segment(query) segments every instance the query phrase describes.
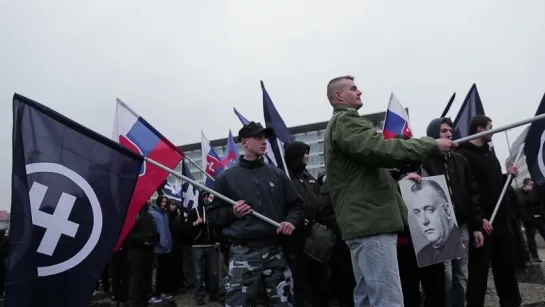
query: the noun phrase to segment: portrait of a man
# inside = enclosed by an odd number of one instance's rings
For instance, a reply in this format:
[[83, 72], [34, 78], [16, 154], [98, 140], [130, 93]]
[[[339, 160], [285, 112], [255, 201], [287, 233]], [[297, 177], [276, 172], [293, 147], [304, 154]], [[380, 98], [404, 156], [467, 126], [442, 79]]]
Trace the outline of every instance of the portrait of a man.
[[465, 250], [448, 193], [448, 189], [445, 178], [443, 175], [423, 178], [420, 184], [410, 181], [400, 183], [402, 194], [408, 209], [409, 221], [409, 226], [419, 266], [422, 267], [454, 259], [465, 256]]

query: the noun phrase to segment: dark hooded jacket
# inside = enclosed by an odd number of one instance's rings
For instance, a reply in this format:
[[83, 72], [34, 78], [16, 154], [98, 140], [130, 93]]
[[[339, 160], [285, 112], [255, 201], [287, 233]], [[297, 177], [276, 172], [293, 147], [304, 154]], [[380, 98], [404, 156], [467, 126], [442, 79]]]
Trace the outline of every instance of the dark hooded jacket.
[[[251, 161], [245, 159], [241, 156], [238, 164], [229, 168], [216, 177], [213, 190], [233, 200], [243, 200], [257, 212], [279, 223], [285, 221], [292, 223], [297, 228], [303, 225], [304, 211], [304, 205], [301, 198], [294, 188], [286, 174], [280, 169], [266, 164], [263, 159]], [[251, 215], [245, 216], [239, 219], [234, 215], [232, 205], [216, 197], [207, 206], [208, 219], [211, 226], [221, 227], [223, 234], [230, 244], [235, 244], [253, 247], [264, 247], [281, 244], [284, 237], [277, 234], [277, 228]]]
[[[473, 171], [467, 159], [459, 153], [453, 152], [449, 153], [438, 153], [427, 158], [422, 165], [422, 176], [428, 176], [445, 175], [454, 209], [458, 225], [467, 225], [472, 230], [480, 229], [482, 221], [482, 213], [478, 201], [478, 192], [473, 175]], [[430, 122], [427, 128], [427, 136], [437, 139], [440, 137], [440, 124], [447, 123], [452, 127], [452, 121], [448, 118], [436, 118]]]
[[[482, 218], [490, 219], [500, 195], [507, 177], [506, 175], [502, 173], [501, 166], [494, 152], [488, 144], [481, 146], [477, 146], [470, 142], [460, 144], [456, 151], [467, 159], [475, 181], [477, 193], [476, 198], [480, 208]], [[504, 216], [509, 212], [509, 202], [507, 198], [504, 198], [496, 217]]]
[[335, 214], [327, 183], [327, 178], [325, 173], [323, 173], [317, 178], [321, 186], [320, 191], [318, 216], [317, 221], [322, 224], [326, 226], [330, 229], [337, 235], [337, 239], [342, 242], [341, 232], [336, 220]]
[[133, 228], [132, 228], [123, 244], [123, 247], [129, 249], [141, 249], [152, 250], [158, 244], [159, 240], [159, 234], [156, 228], [156, 222], [154, 218], [148, 211], [149, 204], [145, 204], [137, 215], [136, 218], [136, 222]]
[[319, 195], [320, 187], [316, 179], [311, 175], [310, 175], [306, 169], [306, 164], [303, 163], [303, 157], [307, 152], [309, 154], [310, 146], [302, 142], [295, 141], [287, 145], [285, 151], [285, 160], [287, 168], [290, 174], [291, 182], [296, 190], [302, 198], [305, 206], [305, 218], [310, 221], [316, 220], [319, 207]]

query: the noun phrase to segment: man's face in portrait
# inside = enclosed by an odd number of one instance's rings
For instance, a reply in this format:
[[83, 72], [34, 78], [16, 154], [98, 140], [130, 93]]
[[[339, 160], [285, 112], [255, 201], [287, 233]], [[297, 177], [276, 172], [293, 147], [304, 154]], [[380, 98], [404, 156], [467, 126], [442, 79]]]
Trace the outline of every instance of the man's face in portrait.
[[448, 201], [442, 197], [441, 193], [435, 190], [433, 187], [425, 185], [419, 190], [414, 192], [414, 206], [412, 211], [416, 218], [419, 226], [422, 232], [428, 241], [434, 245], [438, 245], [444, 242], [448, 237], [450, 232], [449, 219], [447, 212], [449, 209]]

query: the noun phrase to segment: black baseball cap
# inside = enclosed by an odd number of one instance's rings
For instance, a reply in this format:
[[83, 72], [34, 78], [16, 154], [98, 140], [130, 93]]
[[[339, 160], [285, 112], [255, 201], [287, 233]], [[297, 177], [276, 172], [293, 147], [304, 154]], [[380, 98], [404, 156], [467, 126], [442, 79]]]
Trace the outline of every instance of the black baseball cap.
[[240, 142], [243, 138], [255, 137], [256, 136], [263, 135], [268, 138], [272, 135], [273, 131], [271, 128], [265, 128], [259, 123], [254, 122], [252, 121], [242, 127], [239, 131], [239, 133], [238, 138]]

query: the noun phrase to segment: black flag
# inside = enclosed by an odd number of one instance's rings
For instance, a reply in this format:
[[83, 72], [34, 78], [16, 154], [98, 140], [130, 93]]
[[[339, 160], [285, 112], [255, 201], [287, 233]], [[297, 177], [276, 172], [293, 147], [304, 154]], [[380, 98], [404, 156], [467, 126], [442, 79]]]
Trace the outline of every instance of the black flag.
[[464, 101], [453, 123], [454, 124], [453, 131], [453, 140], [469, 136], [469, 125], [473, 117], [477, 115], [485, 115], [484, 109], [477, 89], [476, 84], [473, 84]]
[[143, 160], [139, 155], [40, 104], [15, 93], [13, 100], [13, 144], [11, 226], [9, 240], [9, 253], [7, 265], [5, 307], [79, 307], [87, 306], [95, 285], [111, 256], [119, 235]]
[[[538, 120], [531, 124], [525, 139], [524, 149], [524, 153], [526, 157], [526, 162], [532, 179], [536, 184], [536, 188], [538, 188], [542, 195], [545, 195], [545, 155], [544, 151], [545, 137], [545, 120]], [[545, 113], [545, 95], [544, 95], [538, 108], [535, 115], [539, 115]]]

